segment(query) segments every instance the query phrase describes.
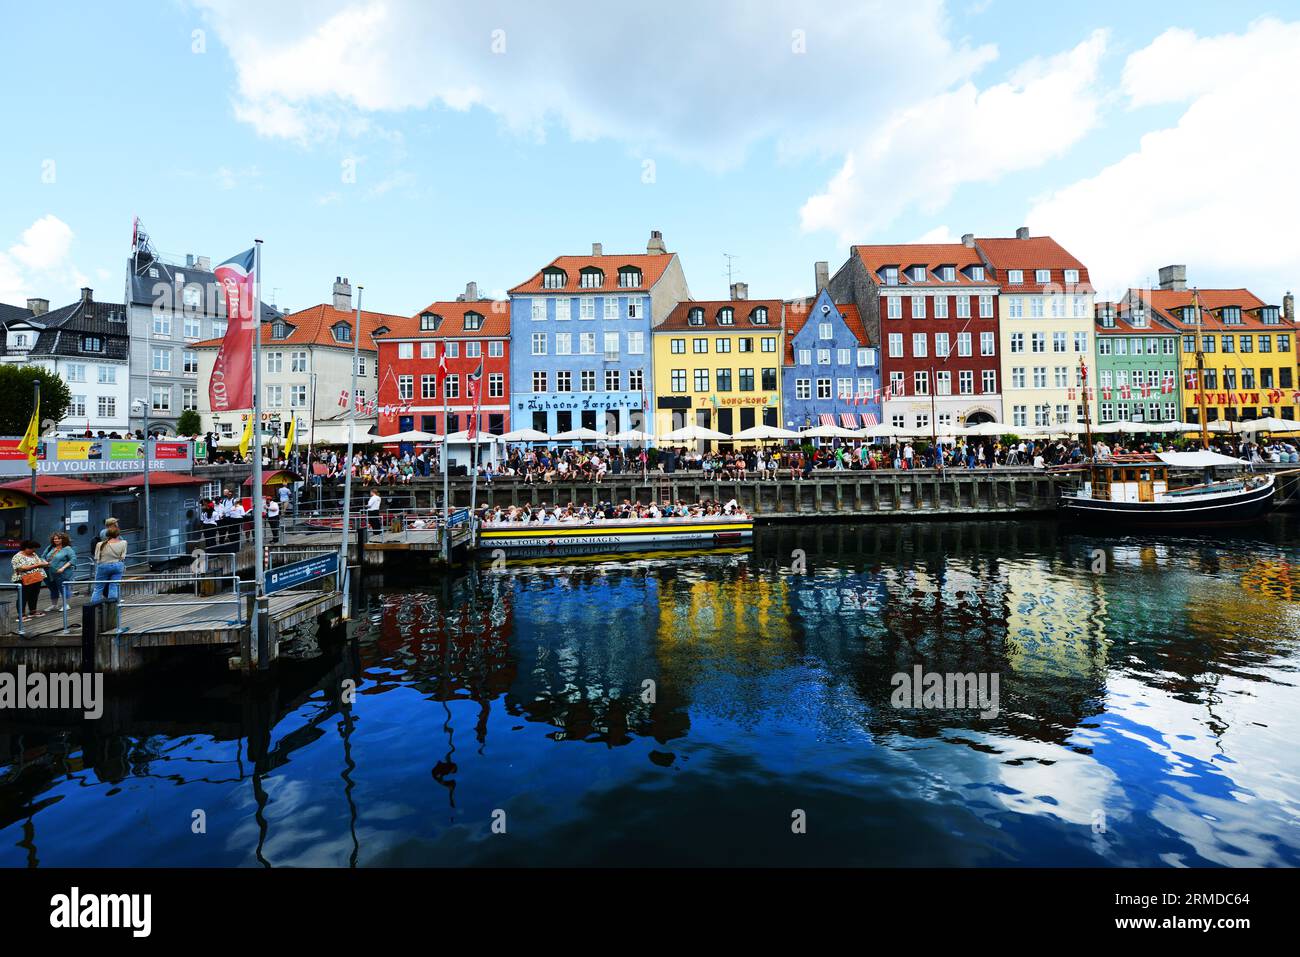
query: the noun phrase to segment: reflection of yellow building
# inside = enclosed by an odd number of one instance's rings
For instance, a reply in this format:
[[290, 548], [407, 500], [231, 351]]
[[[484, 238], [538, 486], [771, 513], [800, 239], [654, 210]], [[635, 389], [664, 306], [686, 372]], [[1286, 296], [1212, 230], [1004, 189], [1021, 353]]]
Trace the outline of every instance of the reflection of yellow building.
[[653, 432], [658, 436], [691, 423], [731, 434], [762, 424], [780, 425], [780, 387], [783, 350], [782, 331], [783, 303], [778, 300], [752, 300], [734, 295], [744, 290], [736, 283], [732, 300], [707, 302], [687, 301], [679, 304], [653, 332], [655, 395]]
[[757, 674], [792, 663], [797, 653], [790, 627], [788, 584], [783, 576], [739, 566], [731, 577], [721, 580], [715, 577], [689, 578], [683, 573], [661, 584], [657, 655], [667, 673], [675, 662], [684, 666], [680, 675], [688, 680], [701, 658], [722, 671], [736, 671], [726, 663], [733, 660], [745, 673]]
[[[1046, 563], [1026, 561], [1010, 564], [1007, 574], [1007, 658], [1012, 669], [1019, 674], [1083, 678], [1099, 674], [1105, 670], [1109, 643], [1106, 632], [1107, 604], [1104, 591], [1104, 575], [1098, 574], [1079, 579], [1053, 573]], [[1070, 574], [1078, 574], [1077, 569], [1070, 569]]]
[[1291, 602], [1300, 602], [1300, 568], [1287, 562], [1272, 560], [1258, 560], [1247, 569], [1242, 579], [1242, 587], [1255, 593]]

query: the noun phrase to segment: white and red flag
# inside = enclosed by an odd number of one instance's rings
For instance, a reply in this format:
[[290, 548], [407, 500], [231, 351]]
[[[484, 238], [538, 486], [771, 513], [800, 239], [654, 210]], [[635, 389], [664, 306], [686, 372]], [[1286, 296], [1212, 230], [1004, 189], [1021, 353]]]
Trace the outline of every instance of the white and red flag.
[[253, 376], [252, 359], [254, 336], [256, 328], [253, 312], [256, 278], [255, 249], [251, 248], [218, 265], [214, 271], [224, 293], [226, 306], [227, 330], [216, 357], [209, 384], [209, 401], [213, 412], [253, 408]]
[[474, 401], [468, 432], [468, 438], [474, 441], [478, 433], [479, 408], [481, 403], [480, 392], [481, 379], [483, 374], [483, 366], [481, 362], [475, 370], [467, 375], [467, 397]]

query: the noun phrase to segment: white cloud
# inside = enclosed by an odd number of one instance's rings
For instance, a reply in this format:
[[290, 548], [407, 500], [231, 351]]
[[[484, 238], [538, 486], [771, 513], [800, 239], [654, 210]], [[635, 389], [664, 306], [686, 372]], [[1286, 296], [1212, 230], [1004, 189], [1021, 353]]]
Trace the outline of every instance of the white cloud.
[[918, 244], [948, 244], [960, 242], [960, 238], [945, 224], [934, 228], [911, 241]]
[[1128, 58], [1121, 83], [1131, 107], [1187, 102], [1177, 125], [1143, 135], [1136, 150], [1091, 177], [1065, 187], [1035, 205], [1024, 220], [1035, 233], [1050, 233], [1088, 264], [1095, 285], [1106, 295], [1145, 282], [1165, 263], [1187, 263], [1190, 282], [1206, 286], [1263, 284], [1254, 291], [1266, 300], [1276, 301], [1300, 273], [1300, 247], [1295, 238], [1300, 202], [1295, 156], [1300, 155], [1300, 131], [1294, 121], [1296, 101], [1300, 101], [1300, 76], [1294, 68], [1295, 52], [1300, 49], [1300, 25], [1264, 18], [1241, 33], [1201, 38], [1187, 30], [1171, 29]]
[[963, 184], [994, 181], [1005, 174], [1037, 167], [1065, 152], [1096, 127], [1102, 95], [1097, 86], [1098, 65], [1107, 48], [1107, 32], [1098, 30], [1073, 49], [1047, 59], [1034, 59], [1021, 66], [1006, 81], [979, 90], [972, 81], [900, 110], [879, 126], [868, 125], [824, 191], [808, 200], [800, 213], [804, 230], [830, 229], [844, 242], [862, 241], [886, 229], [907, 212], [935, 213], [947, 205], [956, 189]]
[[[718, 168], [737, 163], [758, 140], [774, 139], [783, 150], [843, 151], [851, 145], [854, 133], [901, 105], [925, 99], [964, 81], [995, 56], [994, 48], [947, 39], [948, 21], [942, 0], [895, 4], [880, 0], [823, 0], [815, 5], [726, 0], [677, 9], [645, 4], [593, 15], [590, 4], [573, 0], [543, 4], [471, 5], [445, 0], [339, 0], [309, 5], [267, 4], [261, 0], [197, 0], [234, 63], [237, 77], [234, 112], [264, 135], [308, 142], [340, 134], [369, 134], [381, 114], [433, 107], [488, 110], [514, 131], [542, 137], [557, 125], [575, 139], [611, 138], [642, 152], [678, 155]], [[885, 29], [889, 42], [875, 41]]]
[[87, 282], [86, 278], [71, 261], [71, 252], [74, 236], [72, 229], [55, 215], [47, 214], [34, 222], [22, 234], [19, 240], [0, 253], [0, 301], [23, 305], [28, 297], [46, 298], [56, 302]]

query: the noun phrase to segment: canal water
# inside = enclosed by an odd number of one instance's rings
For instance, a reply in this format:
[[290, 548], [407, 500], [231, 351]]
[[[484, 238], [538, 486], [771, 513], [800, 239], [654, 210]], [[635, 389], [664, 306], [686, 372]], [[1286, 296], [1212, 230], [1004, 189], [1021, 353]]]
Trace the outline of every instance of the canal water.
[[[216, 675], [199, 680], [177, 671], [113, 694], [99, 722], [0, 714], [0, 864], [13, 867], [75, 865], [1036, 865], [1171, 866], [1300, 865], [1300, 518], [1291, 514], [1243, 532], [1174, 537], [1110, 535], [1044, 521], [762, 528], [751, 550], [509, 564], [437, 586], [374, 587], [348, 646], [329, 648], [303, 633], [280, 680], [249, 692]], [[953, 701], [896, 700], [896, 675], [919, 672], [997, 678], [997, 715]]]

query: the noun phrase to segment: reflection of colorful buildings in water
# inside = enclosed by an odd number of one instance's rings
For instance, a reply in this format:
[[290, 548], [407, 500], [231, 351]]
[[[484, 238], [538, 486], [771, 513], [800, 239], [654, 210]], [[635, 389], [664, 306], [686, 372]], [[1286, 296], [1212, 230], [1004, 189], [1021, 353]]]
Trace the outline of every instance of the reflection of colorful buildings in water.
[[1104, 574], [1090, 575], [1073, 566], [1063, 575], [1046, 559], [1024, 559], [1006, 562], [1007, 638], [1007, 664], [1019, 675], [1099, 681], [1104, 677], [1107, 656], [1106, 619], [1107, 606], [1104, 590]]

